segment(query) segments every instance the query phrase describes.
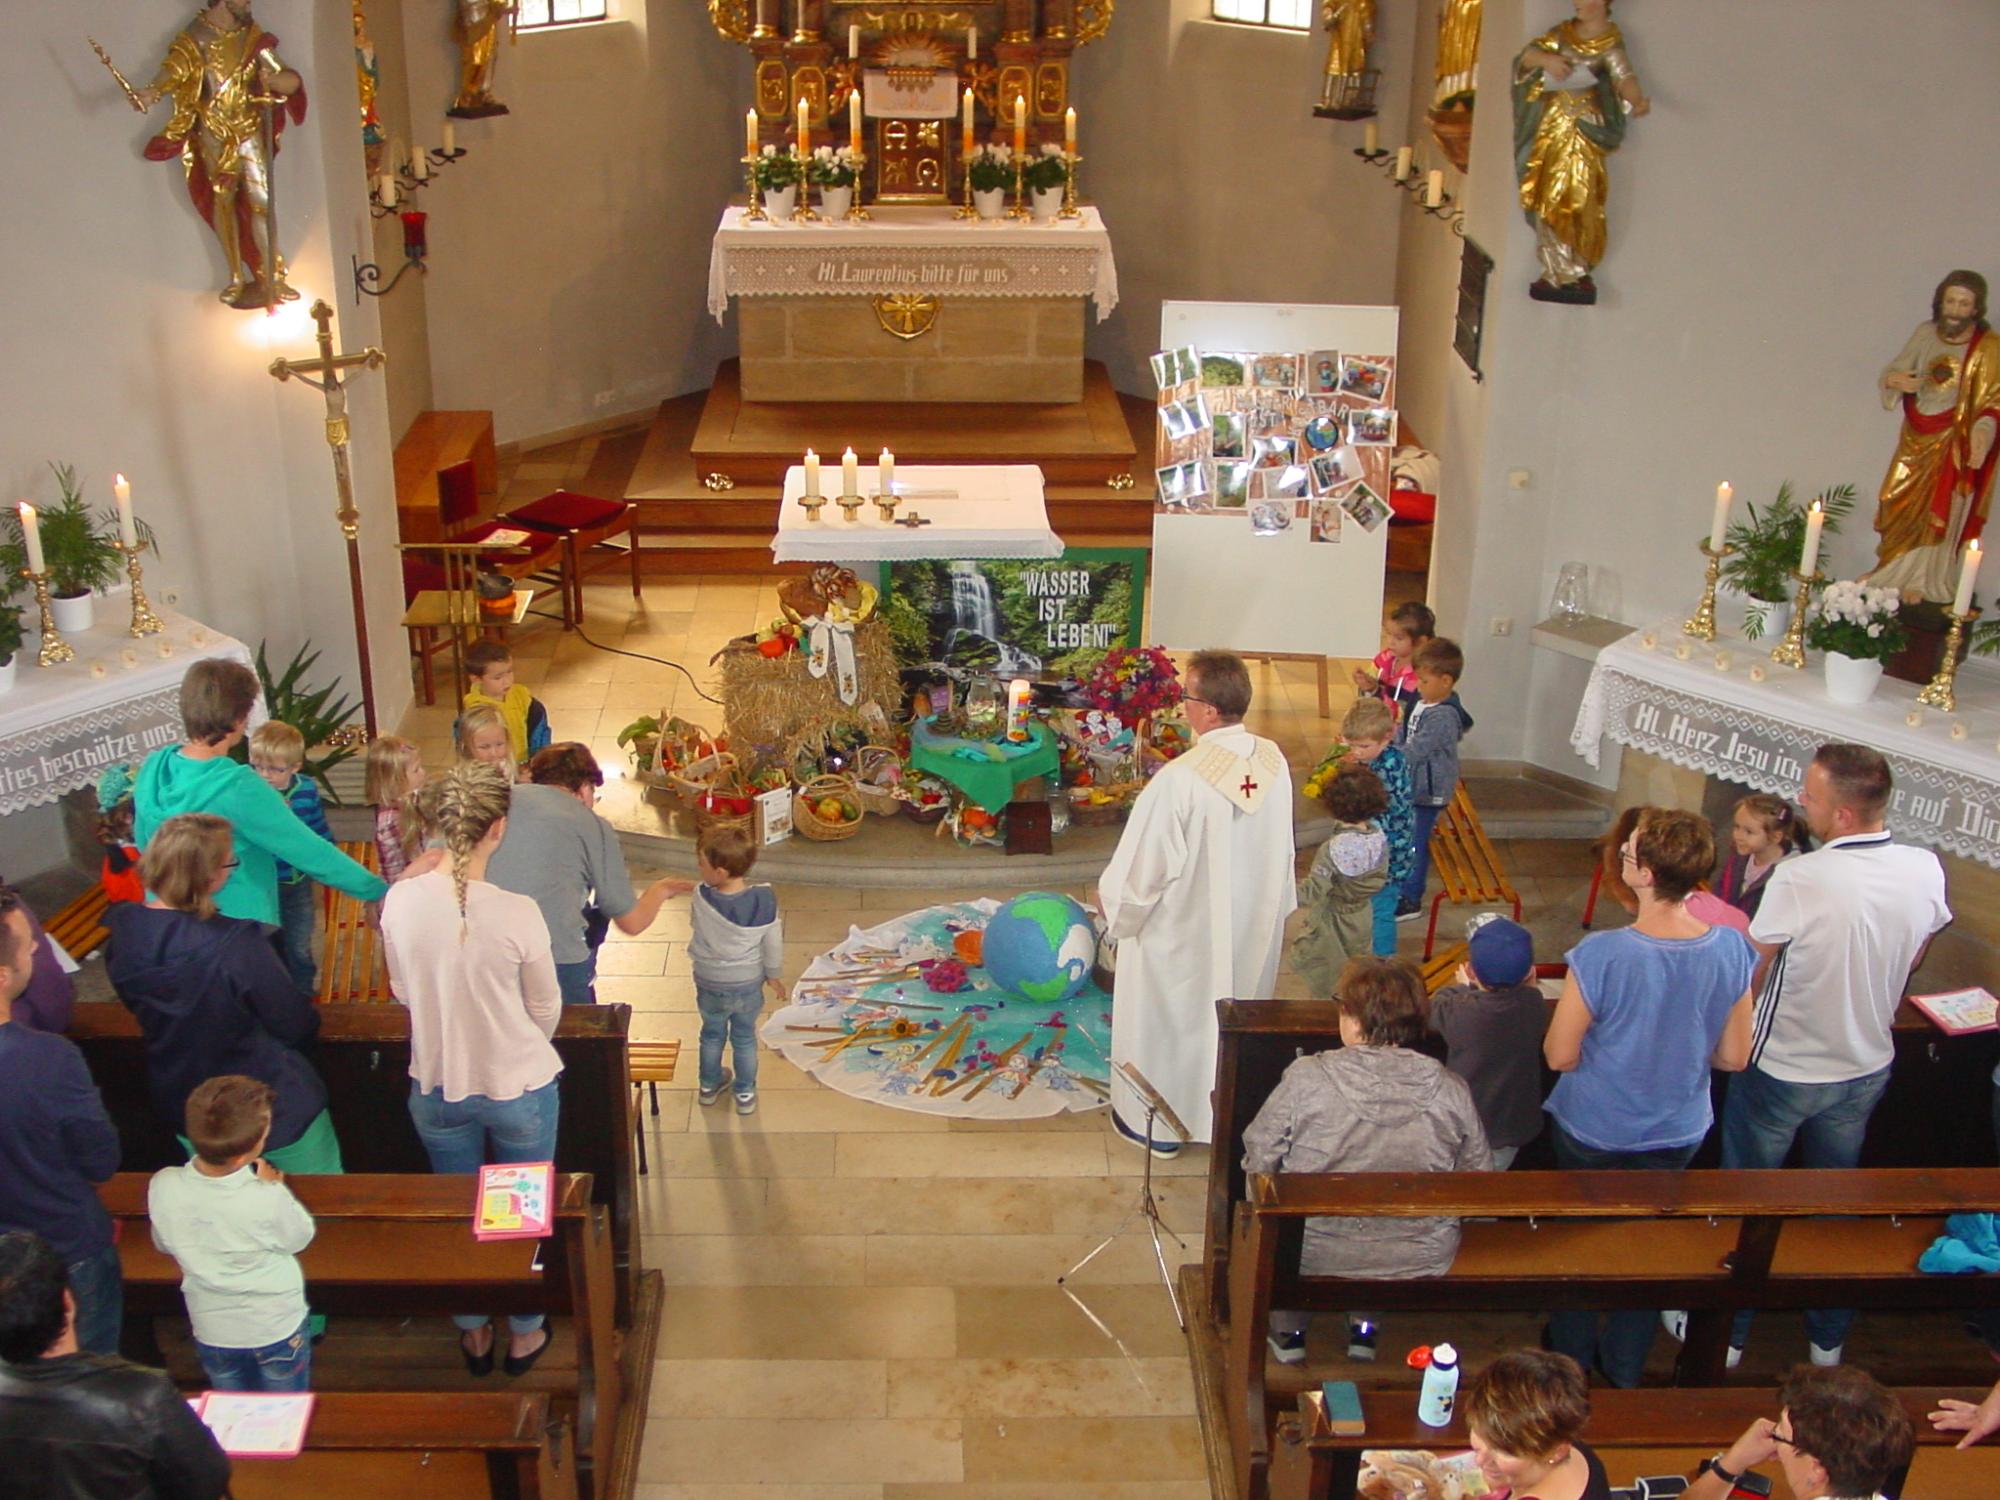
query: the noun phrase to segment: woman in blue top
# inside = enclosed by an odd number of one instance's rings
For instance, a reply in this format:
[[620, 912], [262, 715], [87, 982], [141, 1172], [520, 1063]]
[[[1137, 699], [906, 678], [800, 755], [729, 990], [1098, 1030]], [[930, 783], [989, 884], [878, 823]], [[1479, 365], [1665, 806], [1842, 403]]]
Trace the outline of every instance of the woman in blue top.
[[[1683, 1169], [1711, 1126], [1710, 1068], [1740, 1071], [1750, 1058], [1753, 1024], [1752, 977], [1758, 955], [1741, 933], [1701, 922], [1686, 911], [1683, 903], [1715, 866], [1714, 834], [1706, 820], [1688, 812], [1647, 808], [1620, 850], [1623, 879], [1639, 899], [1637, 919], [1630, 927], [1590, 935], [1568, 953], [1569, 977], [1545, 1039], [1545, 1059], [1561, 1076], [1547, 1103], [1557, 1164], [1565, 1169]], [[1551, 1317], [1552, 1346], [1621, 1387], [1637, 1386], [1652, 1342], [1657, 1314], [1639, 1310], [1608, 1313], [1600, 1334], [1598, 1312], [1570, 1309]]]

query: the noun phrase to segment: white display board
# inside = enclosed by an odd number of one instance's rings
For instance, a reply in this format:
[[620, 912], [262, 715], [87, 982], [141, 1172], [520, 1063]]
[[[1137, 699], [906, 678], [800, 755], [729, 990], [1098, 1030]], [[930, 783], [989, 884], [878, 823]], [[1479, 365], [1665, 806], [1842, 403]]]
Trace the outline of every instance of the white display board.
[[[1337, 544], [1314, 543], [1304, 522], [1277, 536], [1257, 536], [1244, 515], [1158, 515], [1154, 517], [1149, 639], [1172, 650], [1227, 648], [1248, 654], [1294, 652], [1370, 659], [1380, 648], [1388, 525], [1370, 532], [1350, 521]], [[1160, 349], [1192, 345], [1206, 351], [1396, 353], [1400, 312], [1395, 307], [1197, 302], [1166, 302], [1163, 311]]]

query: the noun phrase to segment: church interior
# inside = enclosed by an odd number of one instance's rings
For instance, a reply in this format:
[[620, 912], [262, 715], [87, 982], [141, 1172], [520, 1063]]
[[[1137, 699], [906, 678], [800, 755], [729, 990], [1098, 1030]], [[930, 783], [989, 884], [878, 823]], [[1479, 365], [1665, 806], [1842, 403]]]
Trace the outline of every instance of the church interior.
[[[373, 741], [400, 736], [433, 781], [468, 760], [487, 660], [603, 773], [591, 806], [652, 919], [592, 945], [593, 998], [550, 1023], [563, 1068], [548, 1239], [477, 1241], [404, 1117], [412, 1028], [390, 987], [387, 902], [315, 888], [319, 1069], [347, 1173], [296, 1183], [321, 1232], [302, 1260], [313, 1311], [329, 1313], [300, 1452], [236, 1459], [233, 1492], [673, 1500], [1169, 1500], [1507, 1494], [1491, 1467], [1390, 1462], [1385, 1450], [1466, 1454], [1470, 1428], [1424, 1415], [1447, 1342], [1468, 1378], [1508, 1350], [1559, 1348], [1576, 1308], [1685, 1309], [1685, 1342], [1658, 1331], [1620, 1386], [1607, 1333], [1582, 1435], [1613, 1489], [1521, 1486], [1519, 1496], [1661, 1495], [1765, 1416], [1834, 1294], [1861, 1309], [1833, 1362], [1872, 1374], [1916, 1432], [1884, 1496], [2000, 1495], [2000, 1440], [1961, 1451], [1924, 1414], [2000, 1377], [2000, 1104], [2000, 639], [1979, 540], [2000, 459], [2000, 347], [1985, 319], [2000, 202], [1973, 159], [1993, 131], [2000, 9], [1945, 0], [1162, 0], [253, 0], [10, 6], [0, 72], [24, 122], [11, 158], [0, 560], [0, 874], [71, 956], [79, 1047], [123, 1146], [103, 1194], [125, 1262], [125, 1356], [207, 1389], [172, 1258], [147, 1244], [147, 1174], [187, 1158], [148, 1100], [147, 1041], [106, 964], [110, 771], [177, 752], [188, 669], [211, 658], [255, 664], [265, 715], [300, 728], [334, 841], [377, 872]], [[1329, 976], [1382, 955], [1423, 993], [1470, 985], [1496, 913], [1557, 1020], [1529, 1066], [1542, 1092], [1583, 1088], [1555, 1053], [1565, 1014], [1607, 1030], [1579, 944], [1664, 918], [1646, 829], [1701, 827], [1700, 898], [1725, 905], [1747, 801], [1820, 832], [1828, 743], [1894, 772], [1867, 837], [1928, 861], [1948, 907], [1886, 976], [1881, 1099], [1845, 1157], [1731, 1158], [1724, 1100], [1786, 1045], [1815, 911], [1742, 921], [1744, 1056], [1700, 1053], [1687, 1172], [1590, 1180], [1560, 1095], [1508, 1171], [1253, 1163], [1265, 1104], [1306, 1054], [1366, 1048]], [[732, 1108], [701, 939], [718, 828], [752, 852], [784, 929]], [[1382, 700], [1396, 747], [1457, 709], [1449, 776], [1356, 814], [1336, 796]], [[1309, 1264], [1334, 1208], [1346, 1226], [1449, 1222], [1458, 1261], [1407, 1280]], [[519, 1376], [478, 1376], [446, 1320], [471, 1288], [500, 1312], [549, 1312], [549, 1359]], [[1361, 829], [1378, 841], [1327, 970], [1315, 914]], [[1756, 1455], [1780, 1495], [1851, 1497], [1786, 1460]], [[1240, 829], [1282, 840], [1282, 880], [1261, 898]], [[1237, 828], [1235, 858], [1179, 842], [1187, 826]], [[1247, 671], [1248, 712], [1231, 707], [1210, 650]], [[1142, 909], [1194, 915], [1170, 955]], [[1154, 977], [1192, 1009], [1145, 1011]]]

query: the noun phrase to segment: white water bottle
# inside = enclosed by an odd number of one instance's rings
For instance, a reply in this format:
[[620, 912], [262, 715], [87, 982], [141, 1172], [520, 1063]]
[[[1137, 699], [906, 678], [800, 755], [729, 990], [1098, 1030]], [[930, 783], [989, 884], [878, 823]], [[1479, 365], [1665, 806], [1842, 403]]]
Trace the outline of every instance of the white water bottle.
[[1417, 1410], [1418, 1419], [1426, 1425], [1441, 1428], [1448, 1426], [1452, 1417], [1459, 1374], [1456, 1350], [1450, 1343], [1439, 1343], [1431, 1349], [1429, 1362], [1424, 1368]]

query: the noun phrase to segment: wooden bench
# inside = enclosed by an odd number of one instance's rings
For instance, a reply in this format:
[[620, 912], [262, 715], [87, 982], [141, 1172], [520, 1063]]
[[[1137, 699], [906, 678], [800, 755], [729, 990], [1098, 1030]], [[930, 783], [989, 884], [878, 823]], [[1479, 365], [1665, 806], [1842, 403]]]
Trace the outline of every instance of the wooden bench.
[[108, 940], [109, 934], [103, 920], [108, 906], [108, 898], [101, 882], [94, 882], [86, 891], [61, 908], [42, 924], [44, 931], [75, 959], [80, 962], [98, 950]]
[[[319, 1004], [382, 1003], [392, 1000], [379, 939], [377, 903], [362, 901], [328, 886], [321, 887], [323, 947], [319, 968], [319, 988], [316, 998]], [[380, 873], [379, 854], [373, 839], [362, 841], [344, 841], [339, 844], [341, 851], [373, 873]]]
[[393, 452], [399, 539], [405, 542], [431, 542], [443, 539], [439, 508], [438, 472], [461, 462], [472, 461], [482, 511], [498, 492], [498, 469], [492, 412], [478, 410], [427, 411], [419, 414]]
[[[1638, 1476], [1692, 1475], [1699, 1462], [1731, 1444], [1756, 1418], [1776, 1416], [1775, 1391], [1742, 1386], [1728, 1389], [1594, 1390], [1591, 1394], [1591, 1417], [1582, 1439], [1598, 1453], [1614, 1486], [1629, 1484]], [[1470, 1439], [1461, 1420], [1439, 1430], [1417, 1422], [1413, 1391], [1365, 1391], [1361, 1395], [1365, 1434], [1343, 1435], [1329, 1431], [1322, 1398], [1316, 1390], [1302, 1399], [1298, 1414], [1279, 1417], [1269, 1488], [1272, 1500], [1353, 1500], [1362, 1451], [1366, 1449], [1418, 1449], [1445, 1453], [1465, 1450]], [[1942, 1388], [1903, 1388], [1893, 1392], [1911, 1418], [1919, 1447], [1905, 1483], [1891, 1483], [1889, 1495], [1966, 1496], [2000, 1494], [2000, 1447], [1953, 1452], [1959, 1434], [1935, 1432], [1926, 1418], [1944, 1396], [1979, 1401], [1983, 1390]]]
[[[617, 1290], [616, 1322], [621, 1329], [632, 1325], [642, 1272], [634, 1167], [635, 1118], [627, 1057], [629, 1005], [565, 1006], [552, 1041], [563, 1063], [556, 1163], [559, 1171], [589, 1174], [594, 1198], [609, 1214]], [[325, 1005], [312, 1060], [328, 1088], [330, 1112], [346, 1166], [352, 1172], [430, 1174], [429, 1160], [408, 1116], [409, 1014], [400, 1004]], [[77, 1004], [69, 1035], [81, 1049], [121, 1138], [123, 1170], [145, 1172], [186, 1159], [174, 1133], [152, 1108], [148, 1094], [143, 1036], [130, 1012], [115, 1002]]]
[[1482, 827], [1461, 780], [1452, 801], [1435, 824], [1430, 842], [1431, 864], [1443, 888], [1432, 898], [1423, 955], [1427, 961], [1433, 952], [1440, 909], [1444, 903], [1479, 905], [1510, 905], [1514, 920], [1520, 920], [1522, 902]]
[[661, 1083], [671, 1083], [676, 1073], [681, 1044], [678, 1039], [662, 1040], [634, 1040], [628, 1043], [630, 1081], [635, 1093], [634, 1108], [638, 1171], [642, 1175], [647, 1174], [648, 1166], [644, 1121], [638, 1119], [636, 1092], [641, 1086], [646, 1090], [651, 1117], [659, 1116], [657, 1089]]
[[[291, 1176], [287, 1183], [317, 1222], [316, 1238], [299, 1257], [314, 1310], [337, 1316], [444, 1317], [474, 1309], [495, 1313], [540, 1313], [566, 1320], [575, 1351], [573, 1374], [555, 1366], [557, 1410], [574, 1423], [580, 1494], [589, 1500], [601, 1493], [598, 1484], [630, 1463], [642, 1435], [648, 1368], [634, 1372], [641, 1386], [628, 1403], [613, 1312], [614, 1293], [609, 1224], [586, 1175], [559, 1174], [556, 1185], [554, 1234], [544, 1240], [477, 1241], [470, 1226], [478, 1179], [470, 1175], [377, 1175]], [[120, 1173], [99, 1188], [100, 1198], [122, 1229], [119, 1242], [128, 1318], [182, 1317], [179, 1265], [153, 1246], [146, 1222], [147, 1173]]]
[[[1642, 1172], [1381, 1173], [1253, 1175], [1236, 1210], [1228, 1259], [1226, 1309], [1205, 1324], [1222, 1345], [1220, 1403], [1240, 1493], [1251, 1500], [1264, 1496], [1276, 1403], [1267, 1382], [1267, 1327], [1271, 1309], [1546, 1310], [1556, 1308], [1688, 1308], [1690, 1316], [1674, 1384], [1720, 1386], [1732, 1316], [1737, 1310], [1844, 1306], [1862, 1309], [2000, 1307], [2000, 1276], [1934, 1277], [1916, 1271], [1917, 1260], [1951, 1213], [1987, 1210], [2000, 1196], [2000, 1169], [1795, 1171], [1732, 1171]], [[1464, 1216], [1460, 1248], [1447, 1276], [1418, 1279], [1306, 1276], [1297, 1267], [1307, 1218], [1334, 1214], [1365, 1217]]]
[[237, 1500], [294, 1500], [301, 1495], [367, 1496], [369, 1500], [573, 1500], [577, 1495], [577, 1468], [569, 1423], [552, 1418], [550, 1395], [538, 1392], [366, 1392], [318, 1391], [303, 1453], [289, 1460], [232, 1460], [231, 1493]]

